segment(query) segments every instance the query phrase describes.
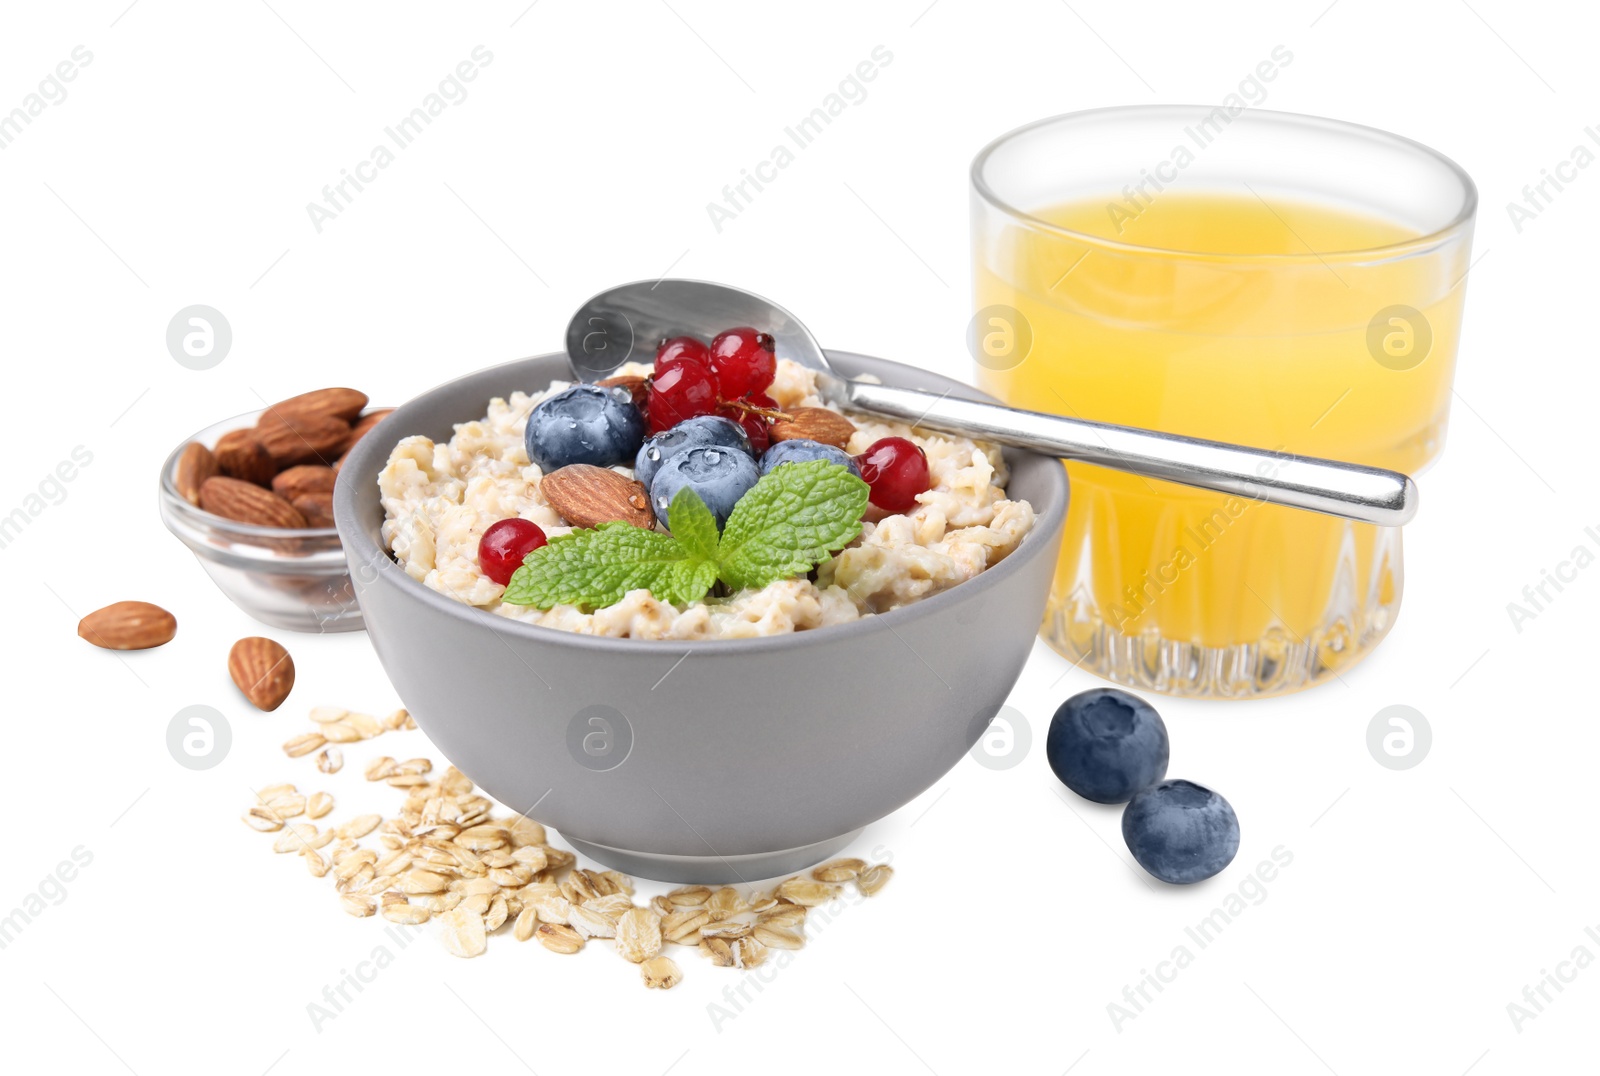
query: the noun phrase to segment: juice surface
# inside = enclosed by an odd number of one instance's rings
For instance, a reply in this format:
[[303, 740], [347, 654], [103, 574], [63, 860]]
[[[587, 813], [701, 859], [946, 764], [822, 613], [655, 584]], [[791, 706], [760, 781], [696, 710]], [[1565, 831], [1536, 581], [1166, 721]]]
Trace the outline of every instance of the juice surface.
[[[1032, 330], [1032, 347], [1022, 362], [979, 365], [979, 384], [1008, 403], [1037, 410], [1416, 472], [1436, 455], [1444, 437], [1462, 296], [1460, 250], [1416, 249], [1404, 257], [1373, 249], [1419, 238], [1402, 225], [1334, 207], [1227, 193], [1172, 193], [1112, 214], [1104, 197], [1057, 206], [1033, 215], [1079, 236], [1013, 222], [978, 244], [975, 306], [1014, 307]], [[1210, 648], [1248, 647], [1309, 652], [1307, 660], [1334, 668], [1385, 631], [1399, 596], [1399, 533], [1071, 462], [1072, 499], [1046, 636], [1071, 657], [1124, 636]], [[1081, 237], [1096, 236], [1143, 249], [1111, 250]]]

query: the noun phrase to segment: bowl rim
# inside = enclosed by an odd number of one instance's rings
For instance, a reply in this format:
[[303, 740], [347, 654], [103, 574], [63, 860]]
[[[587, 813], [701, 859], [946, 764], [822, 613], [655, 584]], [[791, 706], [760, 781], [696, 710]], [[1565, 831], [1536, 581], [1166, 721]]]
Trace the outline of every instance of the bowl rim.
[[[1054, 547], [1048, 537], [1063, 527], [1070, 491], [1066, 470], [1059, 461], [1046, 471], [1054, 501], [1045, 512], [1036, 511], [1033, 527], [1009, 556], [975, 577], [935, 594], [881, 613], [869, 614], [847, 623], [772, 635], [727, 639], [643, 639], [586, 634], [518, 621], [439, 593], [406, 573], [379, 541], [374, 541], [354, 512], [355, 476], [370, 466], [374, 482], [382, 464], [375, 461], [381, 442], [369, 434], [350, 451], [335, 487], [334, 517], [353, 578], [362, 576], [361, 566], [380, 558], [397, 571], [379, 570], [366, 586], [390, 586], [433, 611], [465, 625], [480, 625], [506, 640], [515, 639], [606, 654], [739, 655], [846, 642], [852, 637], [891, 631], [964, 602], [976, 600], [1005, 583], [1028, 562]], [[530, 362], [566, 358], [563, 352], [550, 352], [495, 364], [433, 386], [395, 409], [385, 422], [400, 416], [408, 408], [460, 383]], [[830, 359], [843, 358], [847, 366], [859, 358], [916, 376], [947, 382], [975, 399], [993, 402], [993, 397], [953, 378], [915, 366], [852, 352], [824, 349]], [[1009, 464], [1019, 457], [1048, 463], [1048, 456], [1006, 447]], [[459, 420], [473, 422], [477, 415]]]

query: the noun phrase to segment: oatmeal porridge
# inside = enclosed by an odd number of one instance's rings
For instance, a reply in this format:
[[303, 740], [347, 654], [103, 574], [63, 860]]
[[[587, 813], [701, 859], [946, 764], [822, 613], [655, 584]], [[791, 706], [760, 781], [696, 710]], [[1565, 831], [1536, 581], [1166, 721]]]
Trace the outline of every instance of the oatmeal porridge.
[[[897, 514], [869, 508], [859, 538], [803, 575], [683, 605], [661, 601], [644, 588], [630, 591], [618, 602], [590, 611], [566, 604], [544, 609], [505, 602], [506, 587], [490, 578], [479, 564], [479, 542], [491, 524], [514, 517], [529, 521], [553, 538], [574, 530], [541, 492], [542, 469], [528, 457], [524, 430], [532, 409], [570, 386], [557, 381], [543, 392], [492, 399], [485, 417], [460, 424], [447, 444], [412, 435], [397, 443], [378, 479], [385, 516], [381, 534], [397, 561], [412, 578], [445, 595], [500, 616], [579, 633], [647, 639], [701, 639], [764, 636], [841, 624], [910, 603], [971, 579], [1015, 550], [1035, 521], [1031, 504], [1006, 497], [1007, 470], [998, 447], [857, 414], [845, 451], [855, 456], [884, 438], [905, 438], [926, 456], [927, 488], [915, 496], [915, 507]], [[767, 394], [779, 409], [822, 408], [811, 369], [781, 358]], [[629, 364], [619, 375], [648, 377], [650, 366]], [[631, 466], [610, 468], [631, 480]]]

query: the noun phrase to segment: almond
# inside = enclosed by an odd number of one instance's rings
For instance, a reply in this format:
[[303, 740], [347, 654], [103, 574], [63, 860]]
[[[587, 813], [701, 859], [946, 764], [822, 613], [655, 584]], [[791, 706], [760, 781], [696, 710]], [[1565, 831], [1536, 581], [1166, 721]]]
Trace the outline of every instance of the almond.
[[337, 475], [330, 466], [308, 464], [290, 467], [272, 478], [271, 487], [274, 492], [291, 502], [304, 494], [332, 492]]
[[225, 476], [215, 476], [203, 483], [200, 490], [200, 508], [233, 521], [261, 526], [287, 528], [302, 528], [306, 526], [306, 520], [300, 511], [277, 494], [255, 485]]
[[540, 482], [540, 492], [572, 527], [594, 527], [609, 521], [619, 521], [643, 528], [650, 527], [653, 521], [648, 495], [642, 484], [610, 469], [586, 464], [572, 464], [545, 475]]
[[353, 423], [351, 432], [342, 448], [342, 453], [346, 453], [373, 428], [393, 411], [393, 408], [375, 410], [364, 413]]
[[266, 447], [277, 466], [283, 468], [309, 463], [332, 464], [351, 433], [350, 425], [344, 420], [327, 415], [288, 413], [270, 410], [263, 414], [256, 427], [256, 436]]
[[305, 518], [308, 526], [322, 528], [334, 527], [333, 512], [333, 494], [329, 491], [319, 491], [300, 494], [292, 499], [291, 503]]
[[642, 411], [646, 409], [648, 402], [648, 380], [643, 377], [627, 375], [608, 378], [595, 383], [601, 387], [624, 387], [631, 393], [633, 404]]
[[306, 420], [318, 418], [334, 418], [349, 425], [369, 402], [365, 394], [353, 389], [335, 387], [317, 390], [299, 395], [272, 405], [263, 417], [270, 415], [278, 419], [291, 419]]
[[287, 698], [294, 684], [295, 672], [293, 660], [283, 646], [271, 639], [263, 637], [246, 637], [237, 641], [230, 650], [228, 658], [228, 671], [233, 682], [258, 709], [269, 712], [275, 709]]
[[199, 488], [205, 480], [219, 473], [217, 461], [210, 449], [196, 441], [185, 446], [176, 465], [173, 480], [179, 494], [192, 505], [199, 505]]
[[176, 633], [176, 619], [170, 612], [154, 604], [138, 601], [120, 601], [91, 613], [80, 620], [77, 631], [79, 636], [97, 647], [114, 650], [133, 650], [153, 648], [169, 642]]
[[770, 428], [770, 437], [773, 442], [797, 439], [810, 440], [844, 449], [857, 429], [850, 420], [837, 412], [823, 408], [793, 408], [784, 413], [783, 417], [774, 420]]
[[252, 429], [230, 431], [222, 435], [213, 450], [218, 472], [223, 475], [243, 481], [263, 486], [267, 485], [278, 469], [271, 454]]

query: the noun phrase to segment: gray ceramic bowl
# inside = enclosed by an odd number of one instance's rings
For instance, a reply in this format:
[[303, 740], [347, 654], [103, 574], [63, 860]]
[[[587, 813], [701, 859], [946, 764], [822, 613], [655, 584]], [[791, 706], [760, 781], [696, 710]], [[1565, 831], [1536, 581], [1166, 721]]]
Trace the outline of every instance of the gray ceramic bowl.
[[[576, 848], [609, 866], [652, 879], [711, 883], [749, 881], [797, 871], [838, 851], [862, 829], [925, 791], [964, 756], [1003, 705], [1031, 650], [1054, 571], [1068, 491], [1059, 461], [1010, 450], [1011, 493], [1034, 504], [1038, 523], [1014, 554], [973, 580], [911, 605], [849, 624], [775, 637], [678, 642], [592, 637], [510, 621], [457, 602], [408, 577], [383, 549], [377, 476], [397, 438], [418, 433], [445, 442], [456, 424], [482, 416], [490, 399], [570, 377], [564, 355], [547, 355], [494, 367], [442, 385], [399, 408], [354, 449], [342, 467], [335, 494], [335, 517], [369, 636], [402, 701], [445, 756], [492, 796], [559, 831]], [[979, 391], [931, 373], [879, 359], [829, 352], [842, 375], [872, 374], [889, 383], [982, 399]]]

